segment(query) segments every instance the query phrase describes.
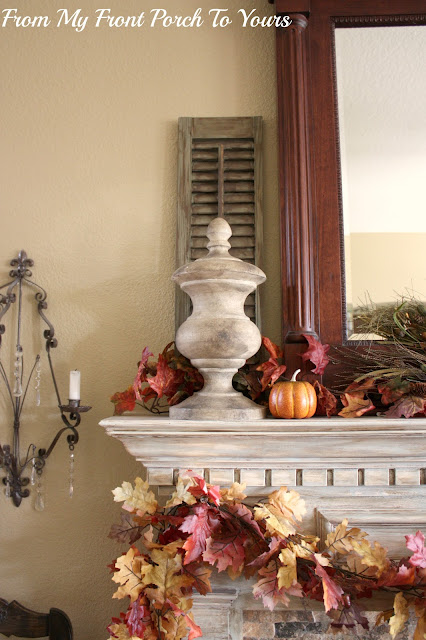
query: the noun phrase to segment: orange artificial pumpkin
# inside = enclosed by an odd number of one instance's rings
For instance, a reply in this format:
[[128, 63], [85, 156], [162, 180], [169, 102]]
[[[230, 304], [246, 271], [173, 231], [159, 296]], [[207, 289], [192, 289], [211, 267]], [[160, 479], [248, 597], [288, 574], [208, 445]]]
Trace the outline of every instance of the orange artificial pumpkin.
[[269, 397], [269, 408], [272, 415], [277, 418], [281, 418], [290, 419], [294, 418], [299, 419], [312, 417], [316, 411], [317, 399], [314, 387], [309, 382], [296, 380], [296, 376], [301, 372], [299, 368], [293, 375], [290, 381], [277, 382], [272, 387]]

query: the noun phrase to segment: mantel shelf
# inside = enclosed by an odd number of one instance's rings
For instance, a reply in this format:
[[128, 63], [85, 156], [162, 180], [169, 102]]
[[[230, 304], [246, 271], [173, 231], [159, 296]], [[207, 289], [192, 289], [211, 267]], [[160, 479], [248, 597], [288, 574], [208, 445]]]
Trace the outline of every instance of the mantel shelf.
[[101, 424], [109, 435], [120, 439], [128, 451], [148, 468], [177, 469], [191, 468], [280, 470], [286, 469], [384, 468], [411, 468], [421, 469], [426, 463], [426, 419], [388, 419], [379, 417], [354, 419], [332, 418], [318, 418], [299, 420], [264, 419], [244, 422], [173, 420], [167, 417], [130, 414], [103, 419]]

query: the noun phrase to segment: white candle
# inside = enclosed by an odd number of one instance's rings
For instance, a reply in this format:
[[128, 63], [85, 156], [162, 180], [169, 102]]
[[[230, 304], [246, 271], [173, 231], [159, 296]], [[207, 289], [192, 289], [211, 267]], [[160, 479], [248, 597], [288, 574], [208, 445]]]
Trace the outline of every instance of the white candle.
[[72, 370], [74, 371], [70, 371], [69, 397], [69, 400], [80, 400], [80, 383], [81, 377], [80, 371], [76, 370]]

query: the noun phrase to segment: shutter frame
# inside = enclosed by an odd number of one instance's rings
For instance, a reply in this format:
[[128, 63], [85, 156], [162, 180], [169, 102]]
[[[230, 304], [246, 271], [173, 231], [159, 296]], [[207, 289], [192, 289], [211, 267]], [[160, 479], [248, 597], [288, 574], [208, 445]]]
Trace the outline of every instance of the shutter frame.
[[[206, 237], [204, 231], [212, 218], [222, 213], [230, 224], [233, 231], [231, 252], [239, 257], [249, 259], [261, 268], [261, 258], [263, 242], [263, 223], [262, 200], [263, 195], [262, 134], [262, 117], [199, 118], [181, 117], [178, 122], [178, 185], [176, 263], [177, 268], [208, 252], [199, 246]], [[176, 331], [190, 314], [191, 303], [189, 296], [176, 286], [175, 299], [175, 325]], [[249, 304], [246, 308], [259, 328], [261, 327], [260, 304], [260, 293], [258, 287], [255, 293], [249, 296]], [[245, 193], [250, 194], [251, 202], [245, 197]], [[214, 155], [217, 148], [217, 163]], [[219, 176], [215, 182], [215, 171]], [[220, 180], [221, 168], [223, 180]], [[193, 161], [194, 151], [197, 156]]]

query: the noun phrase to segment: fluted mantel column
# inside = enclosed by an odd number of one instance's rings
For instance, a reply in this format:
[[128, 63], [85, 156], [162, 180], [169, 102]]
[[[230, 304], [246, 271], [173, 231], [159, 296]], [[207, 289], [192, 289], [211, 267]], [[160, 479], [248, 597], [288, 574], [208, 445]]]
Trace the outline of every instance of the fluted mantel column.
[[316, 275], [315, 226], [311, 188], [308, 72], [306, 51], [308, 18], [300, 13], [291, 13], [290, 17], [292, 22], [289, 27], [276, 29], [277, 47], [279, 147], [281, 226], [281, 237], [283, 262], [282, 285], [283, 311], [283, 337], [285, 342], [303, 342], [302, 334], [316, 335], [315, 280]]

